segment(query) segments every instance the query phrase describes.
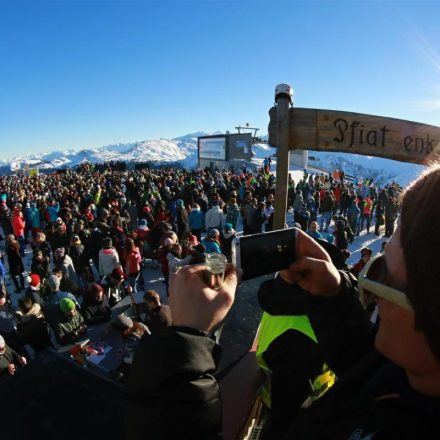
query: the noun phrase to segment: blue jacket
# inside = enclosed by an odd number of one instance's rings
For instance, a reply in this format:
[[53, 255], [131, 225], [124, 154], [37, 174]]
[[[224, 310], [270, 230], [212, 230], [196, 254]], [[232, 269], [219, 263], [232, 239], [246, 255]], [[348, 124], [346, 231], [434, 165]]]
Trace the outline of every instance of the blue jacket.
[[58, 202], [57, 205], [50, 205], [47, 209], [47, 210], [49, 217], [49, 221], [51, 222], [55, 222], [58, 217], [58, 213], [60, 208], [60, 206]]
[[347, 218], [350, 220], [355, 221], [360, 214], [360, 210], [358, 206], [356, 204], [352, 203], [348, 209], [347, 212]]
[[309, 230], [308, 229], [307, 234], [313, 238], [318, 239], [325, 239], [322, 235], [322, 234], [317, 231], [313, 231]]
[[27, 225], [30, 224], [32, 215], [32, 208], [29, 207], [24, 209], [24, 218]]
[[3, 281], [5, 280], [6, 272], [6, 271], [3, 264], [1, 260], [0, 261], [0, 280]]
[[220, 247], [217, 242], [210, 240], [206, 238], [207, 239], [202, 240], [202, 244], [204, 245], [206, 249], [206, 253], [221, 253], [221, 251]]
[[31, 208], [31, 213], [29, 223], [31, 227], [32, 228], [40, 228], [41, 226], [40, 212], [38, 208]]
[[192, 210], [189, 216], [189, 225], [190, 229], [204, 229], [204, 213], [199, 209], [192, 209]]

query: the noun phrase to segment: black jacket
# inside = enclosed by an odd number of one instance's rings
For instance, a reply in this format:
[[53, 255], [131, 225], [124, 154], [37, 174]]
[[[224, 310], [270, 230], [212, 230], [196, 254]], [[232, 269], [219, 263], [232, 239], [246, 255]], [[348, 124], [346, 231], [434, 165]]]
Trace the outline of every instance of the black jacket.
[[44, 302], [41, 295], [41, 290], [39, 289], [36, 290], [31, 288], [29, 285], [25, 290], [25, 297], [31, 299], [32, 303], [37, 303], [42, 306], [44, 306]]
[[35, 258], [32, 259], [31, 272], [36, 274], [39, 275], [40, 279], [43, 280], [48, 278], [50, 274], [50, 260], [45, 257], [42, 261], [39, 261]]
[[82, 314], [86, 323], [90, 325], [97, 324], [110, 320], [111, 316], [111, 310], [108, 297], [104, 294], [101, 302], [97, 302], [96, 300], [86, 297], [83, 302], [82, 307]]
[[19, 253], [19, 249], [17, 243], [6, 247], [6, 253], [8, 260], [9, 267], [9, 271], [11, 276], [16, 276], [21, 274], [24, 270], [23, 262], [21, 257]]
[[16, 367], [19, 367], [20, 365], [19, 361], [21, 356], [14, 350], [7, 345], [6, 344], [5, 351], [1, 356], [0, 354], [0, 380], [9, 375], [7, 368], [8, 368], [9, 364], [13, 363]]
[[69, 255], [72, 259], [73, 265], [77, 274], [82, 274], [87, 272], [88, 262], [87, 256], [87, 252], [85, 252], [85, 246], [81, 244], [79, 245], [72, 245], [69, 249]]
[[[299, 411], [288, 417], [289, 426], [282, 438], [299, 440], [346, 439], [394, 439], [439, 438], [440, 430], [437, 421], [440, 414], [440, 399], [423, 396], [410, 388], [404, 370], [378, 354], [374, 349], [368, 320], [356, 297], [352, 293], [348, 278], [344, 276], [343, 286], [339, 295], [332, 298], [305, 297], [303, 307], [310, 320], [319, 343], [320, 354], [339, 378], [335, 386], [308, 409]], [[136, 355], [131, 376], [128, 381], [127, 422], [127, 438], [172, 439], [216, 439], [220, 437], [220, 404], [218, 400], [218, 386], [212, 375], [215, 369], [216, 347], [211, 339], [196, 331], [171, 327], [165, 333], [154, 335], [143, 340]]]
[[[170, 307], [167, 305], [160, 305], [151, 311], [146, 308], [139, 310], [141, 314], [145, 316], [145, 319], [143, 321], [148, 327], [151, 333], [153, 334], [164, 331], [167, 328], [171, 326], [172, 322]], [[140, 305], [145, 304], [144, 302]]]
[[217, 383], [213, 376], [216, 369], [219, 348], [211, 338], [195, 330], [170, 327], [163, 332], [143, 337], [137, 349], [133, 364], [126, 384], [127, 396], [125, 416], [127, 440], [183, 439], [202, 440], [221, 439], [221, 405]]

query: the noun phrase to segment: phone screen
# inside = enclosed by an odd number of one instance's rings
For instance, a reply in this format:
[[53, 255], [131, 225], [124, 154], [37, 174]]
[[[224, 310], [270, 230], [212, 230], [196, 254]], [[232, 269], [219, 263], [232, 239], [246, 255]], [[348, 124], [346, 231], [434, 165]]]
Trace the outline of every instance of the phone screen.
[[243, 272], [242, 279], [244, 280], [258, 277], [267, 274], [274, 273], [288, 267], [295, 259], [295, 240], [296, 228], [281, 230], [241, 237], [235, 242], [235, 254], [236, 259], [240, 259], [239, 265]]

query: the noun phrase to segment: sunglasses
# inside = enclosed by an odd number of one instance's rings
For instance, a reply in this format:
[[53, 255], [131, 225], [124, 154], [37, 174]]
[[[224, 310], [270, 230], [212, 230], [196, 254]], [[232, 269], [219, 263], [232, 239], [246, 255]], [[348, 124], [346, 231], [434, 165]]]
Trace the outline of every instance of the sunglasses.
[[390, 287], [384, 283], [387, 275], [387, 270], [386, 261], [384, 255], [380, 254], [370, 259], [370, 261], [366, 264], [358, 278], [358, 286], [360, 294], [360, 301], [365, 307], [373, 302], [375, 297], [380, 297], [409, 311], [414, 312], [413, 308], [409, 302], [406, 293], [400, 290]]

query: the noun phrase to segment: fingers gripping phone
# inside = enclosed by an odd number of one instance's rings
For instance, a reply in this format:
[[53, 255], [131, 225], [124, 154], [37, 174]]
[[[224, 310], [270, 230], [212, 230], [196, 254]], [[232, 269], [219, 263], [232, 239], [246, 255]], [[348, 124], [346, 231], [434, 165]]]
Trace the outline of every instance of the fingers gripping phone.
[[279, 271], [288, 267], [291, 263], [295, 261], [296, 253], [296, 244], [297, 228], [290, 228], [274, 231], [250, 235], [236, 238], [232, 244], [232, 262], [235, 267], [242, 270], [242, 281]]

